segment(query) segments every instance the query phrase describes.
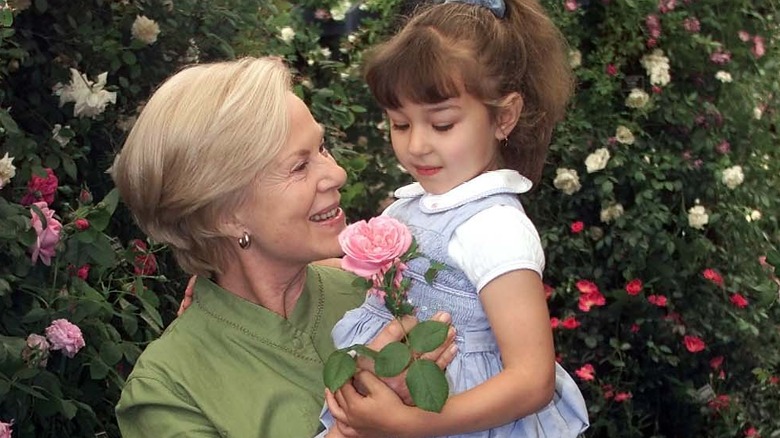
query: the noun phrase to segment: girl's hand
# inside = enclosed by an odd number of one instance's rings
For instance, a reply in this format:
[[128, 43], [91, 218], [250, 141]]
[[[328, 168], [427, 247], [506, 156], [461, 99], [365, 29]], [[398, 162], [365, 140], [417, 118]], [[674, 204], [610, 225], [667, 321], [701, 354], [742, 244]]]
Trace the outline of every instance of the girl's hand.
[[399, 435], [400, 430], [394, 428], [403, 426], [403, 419], [404, 411], [407, 415], [415, 409], [404, 405], [400, 398], [378, 378], [370, 372], [360, 370], [355, 376], [352, 383], [361, 387], [366, 391], [366, 395], [359, 394], [352, 384], [346, 384], [334, 394], [326, 389], [326, 401], [331, 412], [344, 433], [349, 433], [348, 437], [359, 436], [382, 437]]
[[181, 316], [187, 308], [191, 305], [193, 296], [194, 286], [197, 280], [197, 276], [192, 276], [188, 282], [187, 286], [184, 293], [184, 297], [177, 312], [177, 316]]

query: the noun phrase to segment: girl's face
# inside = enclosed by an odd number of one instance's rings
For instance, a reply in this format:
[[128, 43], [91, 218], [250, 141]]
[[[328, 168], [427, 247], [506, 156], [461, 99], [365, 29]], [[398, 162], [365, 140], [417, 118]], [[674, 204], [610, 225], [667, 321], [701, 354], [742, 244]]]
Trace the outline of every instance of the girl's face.
[[394, 151], [400, 163], [423, 187], [428, 193], [442, 194], [486, 171], [497, 169], [500, 163], [499, 142], [505, 137], [491, 118], [487, 107], [481, 101], [462, 90], [460, 95], [435, 104], [419, 104], [403, 99], [400, 108], [387, 111], [391, 126], [391, 140]]

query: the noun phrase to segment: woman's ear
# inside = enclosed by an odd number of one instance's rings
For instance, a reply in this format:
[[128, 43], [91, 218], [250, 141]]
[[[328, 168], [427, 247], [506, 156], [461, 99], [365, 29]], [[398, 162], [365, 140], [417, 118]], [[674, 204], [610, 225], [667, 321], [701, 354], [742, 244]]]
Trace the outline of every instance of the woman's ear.
[[512, 131], [518, 123], [523, 107], [523, 100], [521, 95], [516, 92], [512, 92], [501, 99], [500, 107], [498, 108], [497, 119], [497, 124], [495, 136], [497, 140], [504, 140]]

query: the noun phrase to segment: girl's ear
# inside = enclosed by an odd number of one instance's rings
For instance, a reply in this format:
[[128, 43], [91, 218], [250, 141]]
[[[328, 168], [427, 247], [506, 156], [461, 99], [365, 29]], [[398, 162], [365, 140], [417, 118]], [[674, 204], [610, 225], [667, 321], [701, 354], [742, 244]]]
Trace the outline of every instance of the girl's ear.
[[495, 138], [500, 141], [505, 139], [512, 132], [519, 120], [523, 107], [523, 100], [521, 95], [516, 92], [512, 92], [504, 97], [501, 102], [497, 115], [497, 125], [495, 134]]

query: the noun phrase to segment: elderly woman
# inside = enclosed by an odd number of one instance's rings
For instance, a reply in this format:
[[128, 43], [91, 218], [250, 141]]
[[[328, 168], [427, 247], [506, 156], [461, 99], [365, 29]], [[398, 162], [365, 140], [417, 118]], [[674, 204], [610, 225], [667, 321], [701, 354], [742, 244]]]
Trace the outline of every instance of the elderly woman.
[[[318, 419], [324, 401], [323, 362], [334, 349], [329, 333], [344, 312], [362, 303], [364, 292], [352, 286], [353, 277], [342, 271], [309, 263], [341, 254], [336, 235], [345, 227], [345, 216], [339, 205], [339, 191], [347, 176], [325, 149], [322, 128], [313, 118], [305, 104], [290, 91], [289, 72], [281, 62], [273, 58], [250, 59], [190, 67], [171, 77], [157, 90], [146, 105], [114, 165], [114, 180], [140, 227], [151, 239], [168, 244], [183, 270], [198, 275], [192, 306], [144, 351], [128, 379], [115, 412], [124, 438], [207, 437], [312, 437], [320, 430]], [[374, 342], [375, 348], [400, 337], [399, 327], [388, 327]], [[452, 350], [435, 352], [439, 365], [451, 360]]]

